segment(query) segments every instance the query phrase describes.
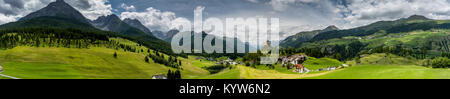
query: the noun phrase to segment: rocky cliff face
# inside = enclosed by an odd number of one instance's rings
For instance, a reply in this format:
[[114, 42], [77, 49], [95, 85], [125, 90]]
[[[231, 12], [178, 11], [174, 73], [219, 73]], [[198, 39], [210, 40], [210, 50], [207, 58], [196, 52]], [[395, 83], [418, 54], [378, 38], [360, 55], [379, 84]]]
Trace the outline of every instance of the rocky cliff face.
[[133, 27], [137, 28], [142, 31], [149, 34], [152, 34], [151, 30], [150, 30], [146, 27], [138, 20], [134, 19], [127, 18], [122, 21]]
[[92, 22], [92, 25], [100, 29], [107, 31], [112, 31], [117, 32], [117, 31], [123, 23], [119, 17], [115, 15], [110, 15], [106, 16], [102, 16]]

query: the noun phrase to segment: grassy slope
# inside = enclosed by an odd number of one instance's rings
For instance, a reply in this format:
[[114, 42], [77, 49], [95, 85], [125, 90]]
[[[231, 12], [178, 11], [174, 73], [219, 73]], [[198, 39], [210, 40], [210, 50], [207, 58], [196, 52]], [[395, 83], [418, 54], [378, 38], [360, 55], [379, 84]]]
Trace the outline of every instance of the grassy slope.
[[442, 41], [435, 41], [439, 38], [444, 37], [446, 37], [450, 35], [450, 30], [448, 29], [431, 29], [433, 30], [424, 31], [420, 30], [402, 33], [391, 33], [389, 34], [381, 32], [380, 33], [376, 33], [372, 35], [357, 37], [353, 36], [349, 36], [340, 38], [336, 38], [327, 40], [316, 41], [312, 42], [307, 42], [302, 44], [302, 47], [307, 48], [326, 48], [331, 45], [347, 45], [355, 41], [359, 41], [366, 45], [367, 45], [364, 49], [364, 50], [368, 50], [383, 46], [394, 46], [401, 45], [405, 48], [412, 48], [419, 47], [430, 46], [430, 41], [434, 41], [431, 46], [431, 50], [428, 50], [428, 54], [434, 56], [439, 56], [441, 51], [447, 51], [442, 49], [448, 49], [448, 45], [445, 41], [444, 45], [436, 45], [438, 42], [442, 44]]
[[378, 64], [389, 65], [396, 64], [405, 65], [412, 64], [416, 64], [417, 60], [416, 59], [408, 58], [403, 57], [391, 54], [381, 53], [374, 53], [376, 54], [367, 55], [367, 54], [360, 58], [360, 63], [358, 64], [356, 64], [356, 61], [354, 60], [345, 62], [347, 63], [346, 64], [353, 65], [358, 65], [365, 64], [363, 65], [374, 64]]
[[360, 66], [356, 66], [342, 70], [329, 73], [324, 75], [313, 77], [305, 78], [308, 79], [450, 79], [450, 69], [433, 69], [420, 66], [408, 65], [391, 65], [393, 66], [385, 65], [364, 65]]
[[184, 70], [182, 73], [182, 78], [185, 79], [191, 79], [196, 77], [205, 76], [211, 74], [208, 71], [201, 68], [203, 66], [211, 66], [214, 64], [211, 62], [203, 61], [201, 62], [197, 60], [196, 60], [191, 56], [189, 56], [188, 59], [183, 58], [179, 58], [183, 61], [182, 66]]
[[145, 55], [129, 52], [117, 51], [118, 57], [117, 59], [112, 56], [115, 50], [104, 48], [77, 49], [65, 48], [45, 48], [23, 47], [18, 47], [13, 49], [0, 52], [0, 63], [5, 69], [4, 74], [21, 78], [51, 78], [49, 79], [57, 78], [108, 78], [151, 78], [152, 74], [165, 73], [168, 68], [161, 65], [152, 63], [148, 64], [143, 61]]
[[[54, 48], [42, 47], [38, 48], [34, 47], [26, 47], [22, 46], [7, 50], [0, 50], [0, 65], [2, 65], [4, 69], [3, 75], [4, 74], [20, 78], [41, 79], [81, 79], [85, 78], [94, 79], [138, 79], [149, 79], [152, 75], [157, 74], [166, 73], [170, 68], [153, 62], [147, 63], [144, 61], [145, 53], [125, 52], [121, 50], [115, 50], [102, 47], [92, 47], [89, 49], [63, 48]], [[208, 75], [208, 72], [192, 65], [183, 65], [184, 72], [182, 71], [183, 77], [200, 76]], [[136, 44], [135, 43], [125, 40], [120, 43]], [[118, 56], [117, 59], [113, 57], [113, 52], [117, 52]], [[188, 61], [183, 61], [183, 64], [192, 64]], [[141, 49], [146, 49], [145, 47]]]
[[[450, 69], [435, 69], [412, 65], [394, 65], [390, 64], [386, 65], [369, 65], [371, 64], [361, 65], [361, 64], [352, 67], [334, 71], [311, 72], [306, 74], [299, 74], [291, 72], [291, 70], [287, 70], [278, 65], [277, 64], [275, 70], [271, 70], [266, 68], [262, 66], [257, 66], [257, 68], [252, 68], [244, 66], [237, 66], [230, 70], [228, 69], [222, 72], [215, 74], [207, 76], [196, 78], [199, 79], [450, 79]], [[391, 56], [394, 64], [406, 63], [404, 64], [410, 63], [411, 60], [404, 60], [404, 58], [399, 57]], [[371, 58], [380, 59], [376, 57], [383, 56], [383, 54], [375, 54], [362, 59], [365, 60]], [[332, 61], [326, 61], [323, 59], [321, 59], [322, 64], [329, 63], [335, 63]], [[385, 63], [380, 61], [379, 64]], [[315, 62], [319, 60], [317, 60], [309, 62]]]

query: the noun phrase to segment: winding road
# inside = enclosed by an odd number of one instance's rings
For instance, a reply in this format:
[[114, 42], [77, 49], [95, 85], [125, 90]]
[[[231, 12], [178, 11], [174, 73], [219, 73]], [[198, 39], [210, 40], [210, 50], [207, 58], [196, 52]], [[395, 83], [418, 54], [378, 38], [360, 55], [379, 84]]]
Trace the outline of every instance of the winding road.
[[12, 79], [21, 79], [19, 78], [10, 76], [2, 74], [1, 73], [3, 70], [2, 71], [2, 66], [0, 66], [0, 72], [0, 76]]

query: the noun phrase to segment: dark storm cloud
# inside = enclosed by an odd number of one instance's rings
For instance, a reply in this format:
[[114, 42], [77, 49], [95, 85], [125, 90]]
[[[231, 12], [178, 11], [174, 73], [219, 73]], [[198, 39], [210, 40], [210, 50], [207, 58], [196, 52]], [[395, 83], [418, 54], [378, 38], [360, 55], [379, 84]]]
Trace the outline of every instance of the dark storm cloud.
[[24, 8], [24, 1], [22, 0], [4, 0], [5, 3], [9, 4], [13, 7], [16, 8], [20, 8], [20, 9]]
[[[4, 0], [2, 1], [6, 4], [0, 6], [4, 6], [2, 7], [0, 7], [0, 13], [2, 13], [6, 15], [18, 15], [16, 14], [20, 13], [19, 10], [24, 8], [24, 1], [22, 0]], [[9, 7], [4, 7], [6, 6], [7, 6]]]

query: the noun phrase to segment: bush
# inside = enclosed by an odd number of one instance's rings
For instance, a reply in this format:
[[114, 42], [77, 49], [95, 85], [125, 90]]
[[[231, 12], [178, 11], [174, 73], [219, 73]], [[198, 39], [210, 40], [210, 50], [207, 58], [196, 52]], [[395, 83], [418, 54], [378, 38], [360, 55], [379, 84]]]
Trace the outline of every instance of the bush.
[[432, 60], [432, 67], [435, 68], [449, 68], [450, 66], [450, 59], [445, 57], [438, 57], [440, 58], [436, 58]]
[[220, 72], [228, 67], [229, 67], [231, 66], [219, 65], [213, 65], [215, 66], [206, 67], [202, 67], [205, 69], [209, 71], [210, 73], [211, 74], [215, 74]]

